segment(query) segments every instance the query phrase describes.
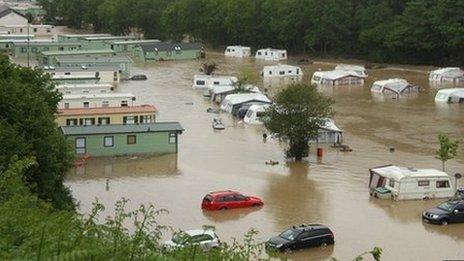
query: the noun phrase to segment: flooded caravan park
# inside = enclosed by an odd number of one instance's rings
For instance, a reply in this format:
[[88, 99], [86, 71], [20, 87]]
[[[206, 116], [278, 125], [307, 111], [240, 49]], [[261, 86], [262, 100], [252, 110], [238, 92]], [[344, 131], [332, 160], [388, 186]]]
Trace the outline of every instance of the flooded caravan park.
[[[426, 71], [393, 70], [387, 69], [368, 70], [369, 76], [364, 86], [322, 87], [321, 91], [334, 98], [336, 114], [335, 121], [344, 131], [344, 140], [354, 151], [343, 153], [324, 145], [324, 157], [318, 161], [313, 147], [308, 161], [301, 163], [285, 163], [282, 146], [278, 141], [269, 139], [264, 143], [262, 127], [248, 126], [226, 114], [220, 115], [227, 128], [221, 132], [211, 129], [211, 120], [216, 115], [205, 112], [212, 105], [199, 91], [191, 88], [193, 76], [204, 61], [184, 61], [139, 64], [132, 72], [146, 74], [149, 80], [121, 82], [117, 91], [134, 93], [139, 104], [152, 103], [159, 109], [158, 120], [181, 122], [186, 131], [180, 136], [179, 153], [175, 155], [91, 159], [84, 166], [72, 170], [66, 181], [79, 203], [81, 211], [87, 212], [96, 198], [107, 206], [106, 215], [111, 214], [112, 205], [122, 197], [129, 199], [131, 209], [143, 203], [154, 203], [157, 207], [168, 209], [170, 213], [159, 218], [161, 223], [170, 225], [177, 229], [193, 229], [205, 224], [215, 225], [219, 237], [229, 242], [232, 237], [240, 238], [251, 226], [259, 231], [258, 240], [264, 240], [295, 224], [320, 222], [329, 226], [335, 232], [335, 246], [305, 250], [289, 254], [289, 258], [297, 260], [323, 260], [333, 256], [345, 261], [375, 246], [384, 248], [384, 260], [431, 260], [464, 258], [464, 224], [437, 226], [421, 223], [421, 211], [437, 204], [440, 200], [398, 202], [370, 198], [367, 186], [368, 168], [391, 163], [398, 165], [440, 169], [441, 163], [433, 157], [438, 133], [442, 132], [461, 139], [464, 135], [464, 107], [457, 105], [436, 105], [433, 99], [437, 88], [429, 85]], [[213, 212], [203, 212], [200, 207], [202, 197], [208, 192], [227, 188], [235, 189], [244, 193], [262, 197], [265, 203], [263, 208]], [[420, 94], [395, 99], [372, 95], [369, 88], [374, 80], [396, 77], [404, 78], [422, 87]], [[207, 58], [219, 64], [219, 73], [239, 75], [243, 67], [252, 68], [257, 74], [267, 63], [246, 59], [225, 59], [222, 54], [209, 54]], [[459, 157], [447, 163], [447, 173], [464, 172], [464, 153], [461, 149]], [[315, 70], [333, 68], [331, 64], [315, 63], [308, 65], [300, 65], [304, 70], [306, 83]], [[280, 161], [277, 166], [264, 165], [267, 160]], [[267, 87], [272, 94], [280, 87]], [[263, 87], [258, 77], [258, 86]]]

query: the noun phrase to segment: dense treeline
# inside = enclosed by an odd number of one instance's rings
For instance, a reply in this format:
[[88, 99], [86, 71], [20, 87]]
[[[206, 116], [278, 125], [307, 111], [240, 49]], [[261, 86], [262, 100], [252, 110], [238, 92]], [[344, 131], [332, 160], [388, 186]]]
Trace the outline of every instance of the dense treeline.
[[214, 46], [233, 44], [249, 45], [253, 47], [265, 47], [269, 46], [286, 48], [292, 52], [361, 58], [382, 62], [449, 64], [458, 65], [464, 61], [464, 1], [447, 0], [263, 0], [40, 0], [48, 14], [47, 21], [77, 28], [91, 28], [98, 32], [107, 32], [118, 34], [136, 30], [145, 33], [146, 37], [176, 40], [189, 36]]

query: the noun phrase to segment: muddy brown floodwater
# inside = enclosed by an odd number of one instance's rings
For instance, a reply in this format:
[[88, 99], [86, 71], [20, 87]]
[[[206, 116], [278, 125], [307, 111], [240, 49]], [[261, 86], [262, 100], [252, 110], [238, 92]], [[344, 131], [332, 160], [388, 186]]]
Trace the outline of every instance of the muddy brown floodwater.
[[[107, 206], [106, 215], [112, 214], [112, 205], [122, 197], [129, 199], [131, 209], [143, 203], [154, 203], [157, 207], [169, 209], [170, 213], [159, 218], [160, 222], [178, 229], [193, 229], [208, 223], [215, 226], [221, 239], [240, 238], [251, 226], [259, 230], [258, 240], [264, 240], [295, 224], [319, 222], [328, 225], [334, 231], [336, 242], [334, 246], [307, 250], [289, 254], [289, 258], [297, 260], [324, 260], [333, 256], [348, 261], [358, 254], [377, 246], [384, 248], [383, 260], [435, 260], [464, 258], [464, 224], [437, 226], [422, 223], [421, 214], [424, 209], [435, 206], [440, 200], [398, 202], [370, 198], [367, 186], [368, 168], [388, 163], [425, 168], [441, 168], [440, 162], [434, 158], [437, 134], [444, 131], [454, 138], [462, 138], [464, 133], [464, 106], [454, 105], [436, 106], [433, 99], [437, 88], [429, 85], [426, 72], [388, 69], [368, 70], [369, 78], [364, 86], [325, 88], [320, 90], [335, 99], [336, 122], [344, 131], [344, 141], [355, 150], [345, 154], [325, 146], [325, 157], [319, 162], [312, 151], [308, 161], [301, 163], [285, 163], [281, 145], [275, 140], [262, 141], [263, 128], [245, 125], [226, 114], [221, 115], [227, 128], [222, 131], [213, 131], [211, 127], [212, 114], [205, 112], [212, 105], [202, 96], [202, 92], [191, 88], [193, 78], [202, 61], [184, 61], [140, 64], [134, 68], [134, 72], [148, 75], [148, 81], [122, 82], [116, 91], [134, 93], [139, 103], [154, 103], [159, 110], [158, 120], [179, 120], [187, 131], [181, 135], [178, 155], [93, 159], [83, 168], [71, 171], [66, 180], [83, 213], [87, 212], [96, 197]], [[259, 209], [233, 210], [225, 212], [203, 212], [200, 208], [201, 199], [208, 192], [227, 188], [262, 197], [266, 205]], [[418, 95], [395, 99], [372, 96], [370, 86], [375, 79], [403, 77], [423, 88]], [[239, 74], [242, 68], [251, 68], [257, 73], [266, 63], [256, 62], [252, 59], [225, 59], [221, 54], [211, 54], [208, 58], [219, 63], [219, 73]], [[459, 157], [446, 165], [449, 174], [464, 171], [464, 154], [461, 149]], [[333, 68], [328, 64], [317, 63], [303, 66], [306, 82], [315, 70]], [[280, 165], [268, 166], [263, 163], [270, 159], [280, 161]], [[268, 90], [273, 94], [278, 88], [273, 87]], [[389, 152], [390, 147], [396, 148], [394, 153]], [[106, 188], [106, 178], [110, 184]]]

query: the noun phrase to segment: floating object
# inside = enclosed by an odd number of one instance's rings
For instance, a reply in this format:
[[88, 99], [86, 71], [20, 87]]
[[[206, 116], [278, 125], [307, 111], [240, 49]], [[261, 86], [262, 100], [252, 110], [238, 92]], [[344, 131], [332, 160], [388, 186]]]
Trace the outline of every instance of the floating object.
[[147, 76], [143, 74], [137, 74], [133, 76], [129, 79], [132, 80], [147, 80]]
[[221, 130], [225, 129], [225, 126], [223, 124], [221, 119], [219, 118], [214, 118], [212, 124], [213, 129], [217, 130]]
[[347, 145], [340, 145], [340, 151], [345, 152], [352, 152], [353, 150]]
[[277, 161], [269, 160], [264, 163], [267, 165], [277, 165], [280, 163]]
[[389, 151], [393, 153], [394, 151], [395, 153], [395, 148], [394, 147], [390, 147], [389, 150]]
[[212, 108], [208, 108], [206, 111], [209, 113], [213, 113], [218, 114], [219, 112], [219, 110], [217, 109]]

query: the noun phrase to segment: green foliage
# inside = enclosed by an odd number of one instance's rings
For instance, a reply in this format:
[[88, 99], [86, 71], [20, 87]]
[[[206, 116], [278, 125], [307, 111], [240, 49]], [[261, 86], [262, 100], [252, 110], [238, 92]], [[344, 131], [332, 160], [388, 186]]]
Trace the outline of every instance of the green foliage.
[[146, 36], [178, 41], [188, 36], [198, 41], [203, 41], [215, 46], [238, 44], [248, 45], [256, 48], [268, 46], [281, 47], [297, 52], [309, 51], [317, 55], [342, 55], [369, 59], [382, 62], [433, 63], [463, 64], [464, 55], [461, 49], [464, 43], [464, 2], [452, 0], [264, 0], [257, 1], [243, 0], [39, 0], [47, 12], [47, 21], [55, 23], [60, 23], [77, 28], [85, 27], [116, 34], [127, 33], [134, 30], [144, 32]]
[[217, 68], [218, 67], [216, 63], [214, 62], [205, 62], [207, 63], [203, 63], [202, 66], [201, 71], [207, 75], [212, 75]]
[[63, 179], [66, 172], [72, 164], [73, 155], [65, 139], [59, 132], [55, 123], [55, 116], [57, 104], [61, 97], [59, 93], [54, 90], [53, 84], [49, 77], [40, 72], [29, 68], [19, 67], [11, 64], [6, 56], [0, 55], [0, 62], [0, 171], [4, 170], [14, 156], [22, 157], [34, 157], [38, 163], [24, 172], [24, 178], [31, 190], [37, 193], [39, 197], [51, 203], [58, 208], [73, 208], [69, 191], [63, 184]]
[[448, 136], [443, 134], [439, 134], [438, 137], [439, 143], [439, 147], [437, 151], [436, 152], [436, 158], [442, 161], [442, 170], [445, 171], [445, 165], [446, 161], [447, 161], [454, 158], [457, 154], [458, 144], [459, 146], [459, 141], [452, 141]]
[[331, 117], [334, 113], [332, 107], [333, 101], [317, 91], [316, 87], [302, 84], [294, 84], [279, 92], [274, 99], [274, 104], [269, 107], [266, 111], [266, 116], [264, 119], [264, 126], [274, 135], [279, 138], [289, 142], [289, 148], [286, 152], [287, 157], [294, 157], [297, 161], [308, 155], [308, 141], [317, 138], [319, 128], [324, 122], [324, 118]]

